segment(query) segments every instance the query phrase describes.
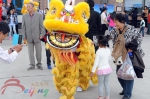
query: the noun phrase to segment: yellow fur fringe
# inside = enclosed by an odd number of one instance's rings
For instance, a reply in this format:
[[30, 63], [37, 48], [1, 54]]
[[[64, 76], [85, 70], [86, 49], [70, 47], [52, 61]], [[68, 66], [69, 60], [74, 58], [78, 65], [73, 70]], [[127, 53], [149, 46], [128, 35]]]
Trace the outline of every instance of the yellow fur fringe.
[[[70, 23], [66, 23], [59, 20], [58, 20], [61, 16], [60, 14], [63, 9], [64, 9], [64, 5], [61, 0], [51, 0], [50, 5], [50, 9], [48, 12], [44, 21], [44, 25], [46, 28], [46, 29], [50, 31], [55, 30], [59, 30], [67, 32], [71, 34], [77, 34], [81, 36], [82, 41], [79, 48], [77, 48], [76, 53], [80, 53], [78, 57], [78, 62], [76, 63], [74, 62], [72, 54], [71, 53], [72, 58], [71, 59], [66, 55], [72, 51], [68, 50], [61, 50], [54, 48], [48, 44], [46, 44], [46, 49], [50, 49], [52, 55], [54, 60], [55, 60], [55, 65], [56, 67], [52, 70], [52, 74], [54, 74], [53, 80], [56, 88], [62, 95], [59, 99], [74, 99], [73, 95], [75, 94], [77, 86], [83, 87], [82, 88], [83, 90], [87, 90], [90, 84], [89, 85], [89, 81], [92, 80], [93, 83], [96, 84], [98, 83], [97, 76], [95, 73], [93, 77], [90, 77], [91, 70], [94, 63], [95, 53], [94, 46], [92, 43], [92, 41], [84, 36], [88, 31], [88, 25], [83, 17], [84, 14], [87, 19], [88, 19], [90, 15], [89, 8], [88, 4], [84, 2], [79, 3], [75, 6], [74, 7], [75, 16], [73, 18], [74, 20], [79, 22], [78, 24]], [[63, 54], [64, 57], [60, 56]]]

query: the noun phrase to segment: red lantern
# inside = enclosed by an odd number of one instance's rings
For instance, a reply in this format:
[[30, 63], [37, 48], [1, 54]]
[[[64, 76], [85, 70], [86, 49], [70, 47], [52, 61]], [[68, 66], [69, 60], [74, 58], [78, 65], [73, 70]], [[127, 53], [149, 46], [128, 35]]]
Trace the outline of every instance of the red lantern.
[[3, 1], [1, 0], [0, 1], [0, 21], [2, 21], [1, 16], [2, 18], [2, 5]]

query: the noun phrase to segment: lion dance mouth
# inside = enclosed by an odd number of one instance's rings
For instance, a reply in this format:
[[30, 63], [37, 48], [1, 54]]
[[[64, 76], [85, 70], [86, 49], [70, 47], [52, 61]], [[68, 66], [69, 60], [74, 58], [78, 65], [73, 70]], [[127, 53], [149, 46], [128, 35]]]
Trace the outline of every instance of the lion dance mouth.
[[55, 68], [53, 68], [52, 72], [54, 75], [53, 79], [56, 89], [63, 95], [58, 99], [74, 99], [73, 95], [75, 94], [75, 91], [78, 85], [79, 86], [84, 90], [87, 90], [89, 86], [89, 80], [91, 80], [95, 85], [98, 82], [96, 73], [93, 77], [90, 77], [92, 66], [94, 62], [95, 53], [94, 46], [91, 41], [91, 40], [87, 38], [84, 36], [88, 31], [88, 27], [87, 20], [90, 16], [89, 12], [90, 12], [88, 4], [84, 2], [79, 3], [75, 6], [74, 7], [69, 5], [64, 6], [64, 5], [61, 0], [51, 0], [50, 5], [50, 9], [48, 12], [44, 21], [44, 25], [49, 32], [50, 32], [48, 37], [47, 35], [47, 42], [46, 46], [48, 50], [49, 49], [55, 61]]
[[64, 31], [53, 31], [49, 36], [48, 38], [47, 36], [47, 40], [49, 44], [55, 48], [65, 50], [69, 50], [74, 48], [78, 46], [77, 45], [81, 42], [79, 41], [80, 37], [79, 35], [75, 35], [63, 32]]
[[80, 42], [80, 36], [78, 35], [74, 35], [67, 33], [66, 33], [62, 31], [54, 31], [48, 36], [47, 37], [47, 41], [49, 45], [57, 49], [59, 49], [58, 52], [61, 59], [59, 59], [67, 63], [68, 63], [73, 66], [75, 66], [73, 65], [77, 62], [78, 58], [77, 60], [77, 56], [76, 52], [75, 52]]

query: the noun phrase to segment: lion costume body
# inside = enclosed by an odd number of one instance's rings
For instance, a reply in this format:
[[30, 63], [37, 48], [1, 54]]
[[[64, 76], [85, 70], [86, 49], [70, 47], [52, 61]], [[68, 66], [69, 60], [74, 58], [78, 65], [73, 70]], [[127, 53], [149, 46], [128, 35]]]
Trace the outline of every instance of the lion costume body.
[[37, 11], [38, 9], [39, 3], [33, 0], [24, 0], [24, 3], [22, 4], [24, 4], [22, 8], [21, 13], [24, 14], [28, 13], [27, 8], [27, 4], [29, 3], [33, 3], [34, 5], [34, 10]]
[[88, 26], [87, 21], [90, 15], [89, 5], [87, 3], [83, 2], [78, 3], [76, 6], [72, 6], [68, 5], [64, 6], [63, 2], [60, 0], [51, 0], [50, 5], [50, 9], [47, 13], [46, 17], [44, 21], [44, 25], [46, 28], [50, 33], [48, 37], [47, 36], [47, 41], [46, 48], [50, 50], [55, 61], [55, 65], [56, 67], [51, 71], [54, 75], [53, 79], [56, 89], [63, 95], [59, 98], [62, 99], [74, 99], [73, 94], [74, 96], [77, 86], [80, 86], [83, 90], [87, 90], [89, 86], [89, 81], [92, 80], [93, 83], [96, 84], [98, 83], [96, 74], [91, 78], [90, 75], [91, 71], [94, 61], [95, 53], [94, 46], [92, 43], [92, 41], [84, 36], [88, 31]]

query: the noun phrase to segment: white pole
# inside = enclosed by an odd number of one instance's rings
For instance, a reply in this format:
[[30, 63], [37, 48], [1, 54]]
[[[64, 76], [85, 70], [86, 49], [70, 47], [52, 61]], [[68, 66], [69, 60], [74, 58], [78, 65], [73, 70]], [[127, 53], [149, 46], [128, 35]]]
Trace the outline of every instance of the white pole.
[[47, 2], [48, 6], [46, 7], [49, 8], [49, 4], [50, 0], [47, 0], [48, 4]]

